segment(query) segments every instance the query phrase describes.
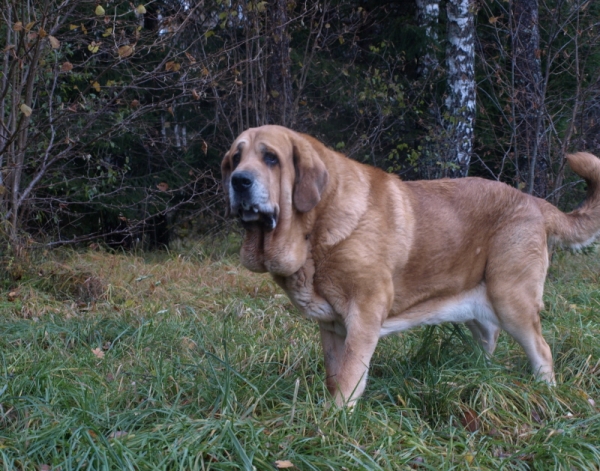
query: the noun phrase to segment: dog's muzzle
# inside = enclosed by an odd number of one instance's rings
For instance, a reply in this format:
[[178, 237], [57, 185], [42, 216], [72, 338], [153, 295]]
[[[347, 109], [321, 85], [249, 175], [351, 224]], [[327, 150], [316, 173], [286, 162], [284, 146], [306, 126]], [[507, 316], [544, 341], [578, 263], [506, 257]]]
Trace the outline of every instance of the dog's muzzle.
[[268, 199], [268, 193], [262, 185], [251, 172], [245, 171], [239, 171], [233, 173], [230, 181], [231, 193], [231, 207], [232, 213], [239, 216], [242, 223], [249, 224], [255, 223], [261, 225], [264, 229], [269, 231], [274, 229], [277, 223], [278, 209], [272, 207]]

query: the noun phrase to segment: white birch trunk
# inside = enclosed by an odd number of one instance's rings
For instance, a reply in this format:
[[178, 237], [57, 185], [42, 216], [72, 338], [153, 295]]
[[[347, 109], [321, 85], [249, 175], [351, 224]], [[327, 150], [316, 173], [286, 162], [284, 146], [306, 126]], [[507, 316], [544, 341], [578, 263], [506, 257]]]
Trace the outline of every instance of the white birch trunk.
[[447, 8], [448, 22], [447, 32], [448, 42], [446, 51], [447, 67], [448, 96], [446, 100], [447, 115], [446, 126], [450, 142], [449, 148], [447, 176], [456, 177], [467, 177], [472, 152], [474, 133], [473, 129], [476, 109], [476, 94], [474, 69], [475, 51], [474, 5], [471, 0], [448, 0]]
[[424, 28], [428, 41], [425, 54], [420, 58], [419, 67], [419, 74], [425, 78], [429, 76], [431, 72], [437, 68], [439, 64], [435, 53], [434, 46], [438, 39], [437, 29], [436, 28], [438, 23], [440, 10], [439, 6], [440, 0], [416, 0], [417, 10], [417, 22], [420, 27]]

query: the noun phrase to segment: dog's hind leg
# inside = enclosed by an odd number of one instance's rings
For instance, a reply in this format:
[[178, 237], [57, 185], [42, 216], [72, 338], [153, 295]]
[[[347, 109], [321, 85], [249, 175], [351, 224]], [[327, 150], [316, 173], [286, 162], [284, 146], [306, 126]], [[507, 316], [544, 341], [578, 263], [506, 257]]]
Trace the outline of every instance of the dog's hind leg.
[[523, 348], [528, 358], [535, 376], [539, 379], [551, 384], [555, 383], [551, 350], [542, 335], [540, 318], [539, 314], [543, 307], [542, 295], [548, 262], [547, 249], [545, 244], [534, 244], [526, 250], [522, 247], [520, 257], [518, 250], [513, 259], [520, 262], [511, 263], [506, 260], [502, 267], [489, 275], [487, 281], [488, 295], [494, 310], [500, 322], [500, 326], [512, 336]]
[[498, 338], [500, 331], [500, 326], [491, 322], [484, 322], [477, 320], [472, 320], [465, 323], [471, 332], [474, 339], [481, 347], [490, 358], [496, 347]]

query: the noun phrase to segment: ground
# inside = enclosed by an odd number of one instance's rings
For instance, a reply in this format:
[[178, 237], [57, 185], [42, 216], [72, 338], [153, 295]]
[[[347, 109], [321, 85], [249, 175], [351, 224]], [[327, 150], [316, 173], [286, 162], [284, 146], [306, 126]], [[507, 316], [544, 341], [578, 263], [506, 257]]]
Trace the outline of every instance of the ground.
[[230, 470], [283, 468], [315, 470], [480, 469], [600, 469], [600, 254], [557, 252], [554, 257], [546, 289], [543, 330], [555, 358], [558, 385], [553, 389], [533, 380], [523, 350], [503, 333], [493, 360], [488, 364], [464, 327], [452, 325], [419, 329], [382, 340], [375, 354], [367, 391], [353, 412], [328, 406], [317, 325], [299, 317], [285, 296], [266, 275], [252, 274], [239, 265], [235, 238], [203, 243], [179, 253], [121, 254], [98, 249], [83, 251], [63, 250], [32, 254], [17, 280], [6, 280], [0, 294], [0, 463], [5, 470], [132, 469]]

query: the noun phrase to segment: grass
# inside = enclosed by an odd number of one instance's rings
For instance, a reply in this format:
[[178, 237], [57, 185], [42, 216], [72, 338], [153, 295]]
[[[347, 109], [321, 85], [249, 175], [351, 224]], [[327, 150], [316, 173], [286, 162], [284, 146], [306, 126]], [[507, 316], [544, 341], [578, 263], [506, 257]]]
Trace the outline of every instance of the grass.
[[267, 276], [252, 274], [239, 265], [233, 245], [227, 251], [205, 244], [180, 254], [125, 255], [96, 251], [85, 252], [57, 251], [35, 258], [21, 280], [0, 293], [0, 470], [194, 470], [276, 469], [291, 465], [301, 470], [504, 469], [600, 469], [600, 256], [562, 253], [555, 255], [547, 285], [542, 327], [555, 357], [558, 386], [551, 389], [532, 380], [524, 354], [510, 338], [503, 333], [493, 362], [487, 363], [463, 327], [448, 326], [420, 329], [382, 340], [376, 352], [366, 393], [353, 412], [328, 407], [317, 325], [295, 315], [291, 304]]

